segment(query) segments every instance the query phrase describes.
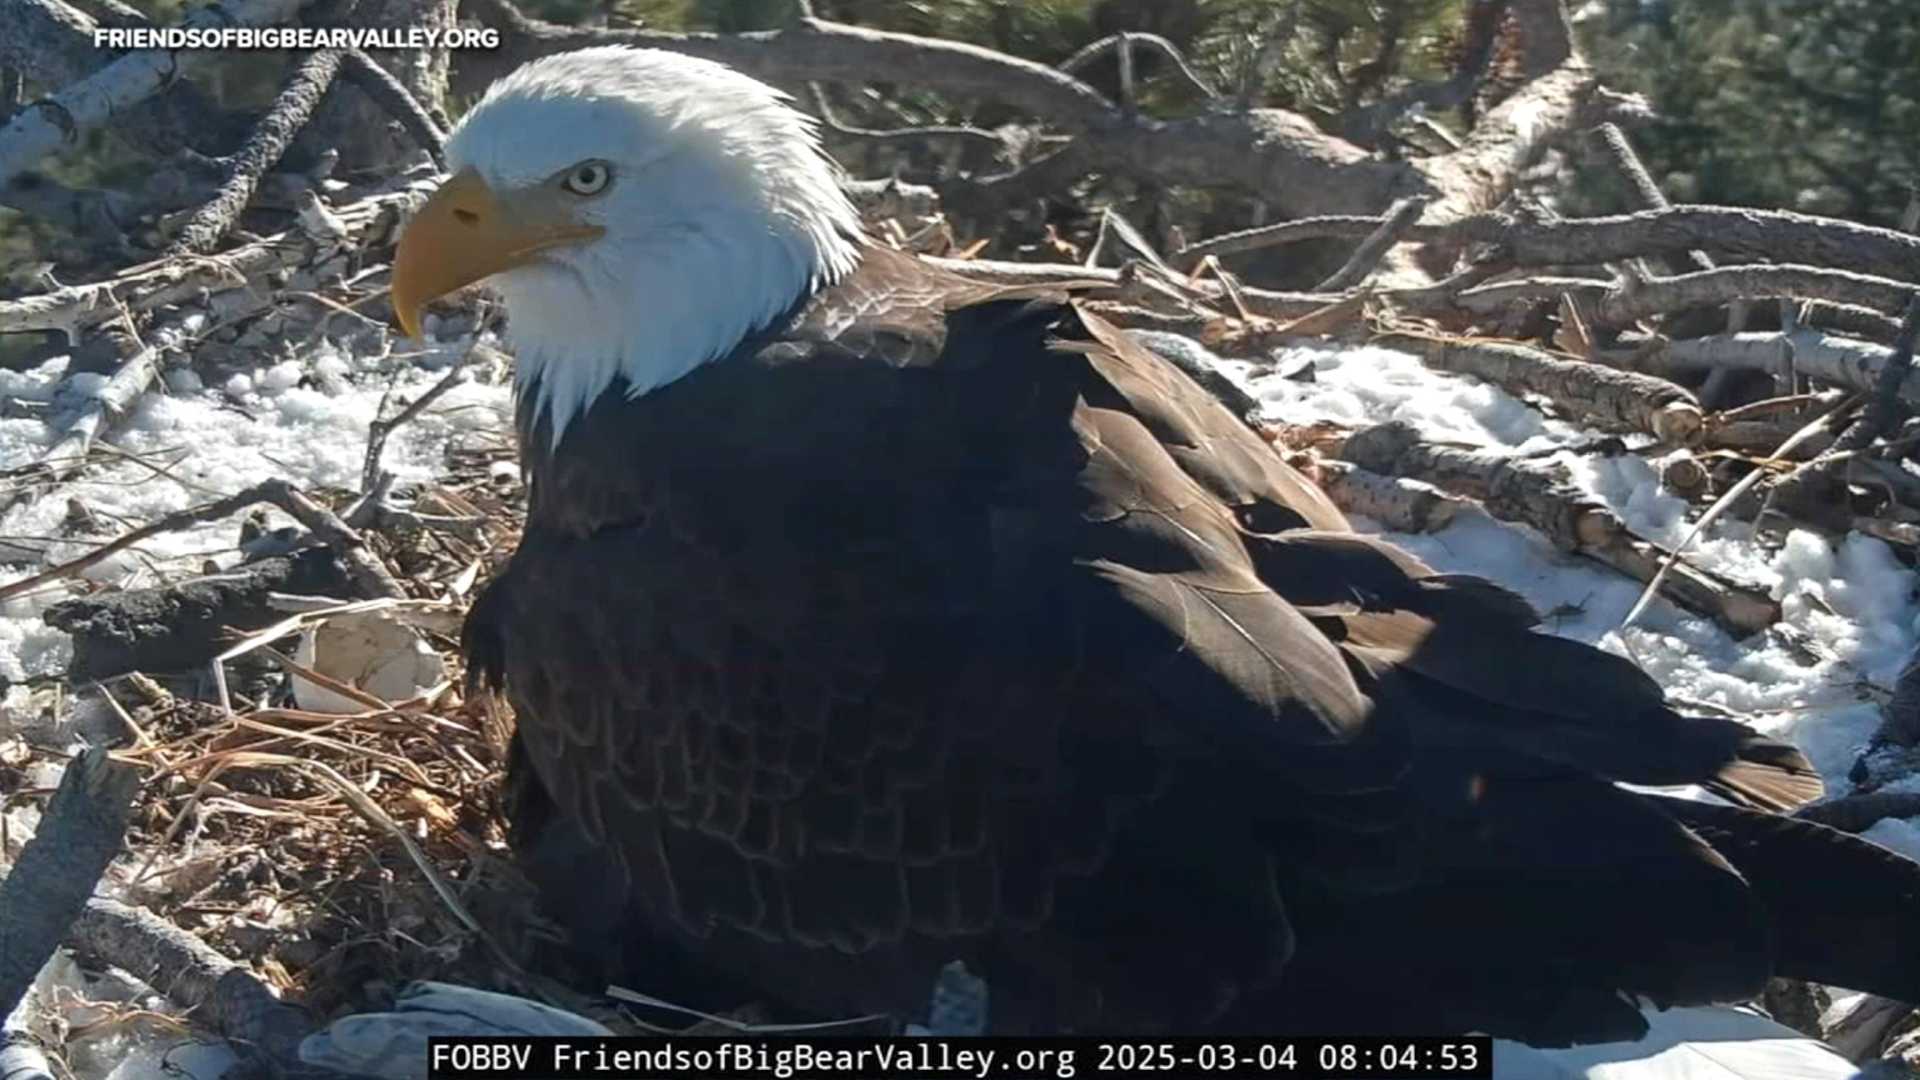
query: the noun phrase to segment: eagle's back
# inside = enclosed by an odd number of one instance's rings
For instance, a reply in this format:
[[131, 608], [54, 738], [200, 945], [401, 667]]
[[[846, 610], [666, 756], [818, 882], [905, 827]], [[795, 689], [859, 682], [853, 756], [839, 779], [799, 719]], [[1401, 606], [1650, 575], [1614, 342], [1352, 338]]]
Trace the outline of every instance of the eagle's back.
[[[1619, 658], [1536, 632], [1525, 602], [1487, 582], [1435, 574], [1407, 554], [1355, 533], [1317, 491], [1187, 377], [1056, 292], [979, 287], [892, 253], [874, 253], [860, 272], [729, 357], [642, 398], [604, 395], [549, 453], [540, 420], [524, 418], [532, 497], [524, 541], [470, 616], [466, 639], [474, 671], [503, 685], [518, 717], [516, 848], [580, 939], [619, 935], [663, 954], [684, 953], [760, 994], [816, 1015], [915, 1014], [947, 960], [986, 974], [997, 1028], [1170, 1030], [1308, 1024], [1329, 993], [1372, 999], [1367, 1026], [1472, 1026], [1550, 1038], [1629, 1031], [1636, 1021], [1615, 989], [1700, 1001], [1752, 991], [1770, 969], [1763, 913], [1729, 863], [1653, 804], [1610, 783], [1712, 782], [1732, 796], [1790, 806], [1818, 789], [1803, 759], [1732, 724], [1676, 716], [1651, 681]], [[1656, 919], [1641, 902], [1650, 888], [1668, 899]]]

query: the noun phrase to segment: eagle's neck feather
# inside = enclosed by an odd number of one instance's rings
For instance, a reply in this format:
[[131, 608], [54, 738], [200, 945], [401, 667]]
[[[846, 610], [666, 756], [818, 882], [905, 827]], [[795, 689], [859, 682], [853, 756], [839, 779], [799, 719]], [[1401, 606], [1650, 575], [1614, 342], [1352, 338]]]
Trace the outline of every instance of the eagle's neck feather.
[[547, 421], [548, 452], [557, 451], [568, 428], [601, 396], [612, 391], [636, 399], [734, 351], [738, 345], [854, 271], [863, 247], [857, 216], [842, 196], [812, 220], [790, 220], [774, 225], [731, 220], [702, 231], [630, 243], [593, 245], [591, 260], [501, 282], [509, 318], [508, 333], [517, 354], [516, 392], [523, 397], [524, 437], [531, 438], [541, 419]]

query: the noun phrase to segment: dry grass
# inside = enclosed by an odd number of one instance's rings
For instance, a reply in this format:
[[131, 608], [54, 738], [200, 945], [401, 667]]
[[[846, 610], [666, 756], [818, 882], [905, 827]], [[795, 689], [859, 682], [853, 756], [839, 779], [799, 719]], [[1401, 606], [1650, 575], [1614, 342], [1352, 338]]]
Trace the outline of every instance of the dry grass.
[[[188, 679], [169, 685], [135, 674], [101, 688], [130, 733], [121, 757], [145, 769], [124, 856], [108, 873], [116, 888], [324, 1016], [384, 1006], [407, 981], [429, 978], [554, 998], [556, 986], [525, 974], [530, 965], [552, 970], [557, 936], [534, 915], [531, 892], [510, 864], [497, 796], [511, 720], [494, 702], [463, 697], [456, 640], [445, 625], [425, 635], [443, 655], [450, 680], [414, 701], [368, 701], [366, 711], [346, 715], [304, 711], [287, 698], [289, 660], [263, 647], [226, 663], [229, 709]], [[516, 474], [494, 467], [512, 454], [504, 447], [450, 451], [447, 477], [414, 501], [420, 511], [486, 521], [476, 537], [424, 528], [402, 535], [368, 534], [377, 552], [413, 597], [446, 602], [455, 616], [517, 540], [522, 508]], [[0, 763], [0, 790], [18, 791], [33, 759], [57, 756], [38, 750]]]

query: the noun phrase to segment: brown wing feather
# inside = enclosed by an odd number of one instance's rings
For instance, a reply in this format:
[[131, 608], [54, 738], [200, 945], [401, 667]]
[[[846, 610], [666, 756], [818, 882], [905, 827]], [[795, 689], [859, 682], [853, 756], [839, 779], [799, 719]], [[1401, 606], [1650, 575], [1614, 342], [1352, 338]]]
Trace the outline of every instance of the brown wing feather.
[[[1644, 983], [1688, 1000], [1752, 978], [1738, 878], [1675, 823], [1643, 812], [1593, 777], [1633, 774], [1679, 748], [1686, 779], [1709, 780], [1752, 745], [1699, 745], [1646, 680], [1597, 651], [1537, 635], [1525, 602], [1489, 583], [1434, 574], [1403, 552], [1354, 536], [1324, 497], [1182, 373], [1048, 290], [985, 290], [886, 254], [802, 311], [795, 324], [632, 404], [611, 394], [575, 424], [557, 456], [526, 440], [536, 496], [523, 545], [474, 610], [466, 640], [476, 670], [505, 683], [528, 773], [548, 808], [522, 812], [519, 844], [585, 934], [620, 924], [811, 1014], [916, 1013], [940, 965], [957, 958], [988, 975], [999, 1029], [1191, 1030], [1256, 1004], [1312, 997], [1285, 973], [1297, 948], [1309, 979], [1368, 936], [1342, 922], [1349, 901], [1390, 920], [1418, 906], [1437, 933], [1458, 916], [1461, 950], [1489, 946], [1512, 902], [1488, 891], [1493, 872], [1534, 873], [1546, 856], [1525, 818], [1588, 813], [1603, 831], [1535, 899], [1566, 899], [1613, 962], [1583, 968], [1583, 950], [1525, 968], [1592, 1000]], [[1660, 960], [1681, 943], [1592, 901], [1599, 878], [1667, 874], [1672, 906], [1724, 920], [1728, 933], [1699, 948], [1693, 977]], [[1457, 1015], [1517, 1030], [1540, 1024], [1538, 987], [1480, 987]], [[1499, 674], [1471, 659], [1477, 634], [1551, 667]], [[1439, 959], [1394, 983], [1414, 1003], [1458, 970]], [[554, 851], [602, 850], [612, 868], [586, 877], [576, 857], [539, 858], [548, 834]]]

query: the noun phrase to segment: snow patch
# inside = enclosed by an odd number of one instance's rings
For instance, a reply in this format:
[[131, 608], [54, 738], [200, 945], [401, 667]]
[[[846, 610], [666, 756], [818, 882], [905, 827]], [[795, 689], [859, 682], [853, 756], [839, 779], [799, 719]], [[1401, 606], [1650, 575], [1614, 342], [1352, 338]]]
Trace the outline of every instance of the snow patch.
[[[237, 373], [216, 390], [194, 389], [198, 378], [170, 382], [171, 394], [148, 394], [114, 435], [114, 446], [144, 461], [103, 461], [63, 489], [112, 530], [98, 535], [69, 533], [67, 498], [32, 500], [0, 516], [0, 585], [90, 551], [115, 534], [180, 509], [238, 492], [265, 479], [281, 477], [306, 490], [358, 490], [370, 423], [386, 397], [389, 414], [431, 387], [465, 343], [406, 358], [354, 355], [323, 339], [304, 354], [252, 376]], [[511, 422], [510, 388], [467, 380], [389, 438], [382, 463], [403, 484], [430, 481], [441, 473], [449, 440], [479, 432], [507, 431]], [[224, 521], [153, 538], [90, 567], [82, 576], [89, 581], [128, 588], [197, 572], [206, 561], [226, 570], [238, 562], [237, 521]], [[43, 625], [41, 612], [74, 592], [70, 583], [56, 582], [0, 604], [0, 678], [16, 681], [61, 671], [71, 655], [68, 637]], [[0, 458], [31, 462], [53, 438], [47, 422], [56, 417], [0, 421]], [[61, 358], [26, 373], [0, 371], [0, 394], [48, 401], [66, 362]], [[336, 396], [297, 385], [308, 371], [328, 372], [342, 380]]]
[[[1836, 545], [1803, 530], [1791, 534], [1779, 552], [1749, 540], [1744, 522], [1711, 527], [1687, 552], [1691, 562], [1767, 589], [1782, 601], [1784, 626], [1819, 644], [1824, 656], [1811, 659], [1780, 634], [1768, 633], [1737, 641], [1710, 621], [1658, 600], [1624, 633], [1618, 628], [1642, 586], [1594, 562], [1559, 552], [1536, 533], [1469, 511], [1433, 535], [1385, 534], [1442, 571], [1480, 574], [1516, 589], [1546, 615], [1547, 630], [1632, 657], [1683, 704], [1697, 703], [1747, 714], [1758, 728], [1792, 739], [1813, 760], [1833, 792], [1848, 790], [1847, 772], [1877, 724], [1877, 709], [1860, 693], [1863, 681], [1887, 688], [1920, 637], [1914, 578], [1882, 541], [1856, 534]], [[1291, 380], [1239, 362], [1220, 362], [1261, 404], [1264, 420], [1304, 425], [1329, 418], [1357, 424], [1403, 420], [1427, 438], [1496, 451], [1537, 453], [1595, 438], [1599, 434], [1547, 417], [1495, 386], [1430, 370], [1411, 354], [1371, 346], [1356, 348], [1294, 347], [1278, 353], [1274, 370], [1287, 371], [1310, 362], [1313, 382]], [[1692, 528], [1691, 507], [1659, 487], [1656, 471], [1637, 455], [1597, 459], [1562, 452], [1553, 458], [1567, 469], [1569, 482], [1617, 514], [1638, 534], [1666, 545], [1678, 544]]]

